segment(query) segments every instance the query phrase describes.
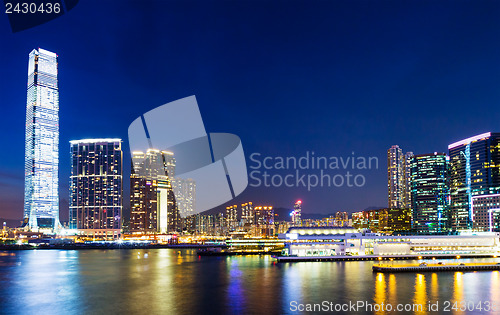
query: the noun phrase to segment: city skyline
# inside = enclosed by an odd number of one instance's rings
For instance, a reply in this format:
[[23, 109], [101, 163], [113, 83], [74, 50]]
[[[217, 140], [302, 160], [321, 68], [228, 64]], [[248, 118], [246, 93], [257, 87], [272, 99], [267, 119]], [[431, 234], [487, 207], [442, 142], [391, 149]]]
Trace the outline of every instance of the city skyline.
[[[387, 149], [388, 209], [383, 208], [362, 213], [376, 213], [380, 218], [367, 218], [369, 229], [375, 228], [370, 222], [374, 220], [382, 227], [391, 226], [389, 222], [383, 223], [381, 213], [386, 212], [387, 219], [397, 209], [411, 209], [412, 215], [411, 230], [417, 233], [440, 232], [476, 228], [490, 231], [496, 226], [498, 195], [500, 189], [498, 165], [498, 133], [487, 132], [458, 141], [448, 145], [452, 163], [451, 172], [448, 168], [449, 155], [441, 153], [415, 155], [411, 152], [405, 152], [396, 144]], [[40, 48], [29, 54], [25, 154], [25, 196], [24, 225], [37, 232], [38, 228], [59, 229], [58, 184], [59, 121], [58, 117], [59, 103], [57, 75], [58, 71], [57, 54]], [[123, 157], [121, 149], [121, 139], [99, 139], [70, 140], [72, 160], [70, 186], [69, 228], [81, 230], [112, 230], [111, 234], [119, 237], [124, 222], [123, 215]], [[132, 167], [130, 175], [130, 220], [128, 225], [131, 231], [160, 233], [179, 232], [185, 227], [183, 219], [192, 215], [196, 201], [195, 183], [192, 179], [175, 177], [176, 159], [173, 152], [148, 149], [146, 153], [132, 150]], [[224, 220], [227, 231], [235, 231], [244, 217], [245, 209], [243, 203], [240, 215], [236, 205], [227, 206]], [[292, 226], [302, 226], [301, 215], [301, 200], [297, 200], [290, 215]], [[274, 226], [274, 209], [264, 225], [255, 219], [256, 226], [266, 226], [266, 236], [275, 232], [267, 226]], [[478, 223], [474, 221], [474, 210], [473, 195], [476, 201]], [[312, 169], [319, 168], [321, 158], [316, 157], [317, 161], [312, 163]], [[262, 207], [252, 208], [251, 212], [258, 213]]]
[[[197, 21], [193, 25], [180, 21], [179, 14], [189, 11], [187, 7], [171, 7], [167, 4], [156, 4], [160, 12], [167, 8], [173, 10], [171, 23], [185, 27], [182, 37], [174, 37], [184, 45], [173, 45], [163, 37], [158, 25], [144, 23], [129, 27], [127, 37], [99, 23], [95, 25], [84, 19], [91, 7], [81, 4], [69, 13], [74, 19], [61, 18], [28, 31], [16, 34], [7, 50], [2, 52], [9, 63], [5, 70], [10, 79], [1, 86], [7, 106], [2, 132], [13, 135], [6, 141], [11, 153], [2, 158], [3, 189], [0, 216], [10, 218], [22, 217], [22, 144], [23, 113], [26, 55], [34, 46], [59, 52], [60, 69], [61, 109], [61, 144], [74, 139], [101, 137], [126, 138], [126, 126], [138, 115], [161, 104], [193, 93], [202, 100], [200, 109], [210, 130], [225, 130], [240, 135], [247, 154], [254, 152], [300, 156], [305, 151], [314, 151], [324, 155], [349, 156], [353, 150], [360, 155], [376, 155], [383, 162], [385, 149], [395, 143], [412, 152], [445, 151], [448, 144], [471, 135], [497, 130], [495, 105], [500, 101], [497, 91], [499, 67], [498, 44], [484, 39], [497, 37], [497, 3], [485, 3], [475, 6], [462, 3], [453, 7], [441, 4], [434, 9], [450, 17], [446, 23], [428, 9], [429, 5], [397, 4], [390, 8], [376, 5], [353, 9], [340, 1], [338, 5], [326, 4], [308, 9], [305, 20], [293, 25], [294, 16], [300, 12], [297, 8], [284, 8], [274, 5], [229, 5], [223, 10], [235, 13], [229, 22], [244, 18], [242, 12], [248, 12], [266, 22], [263, 27], [246, 20], [253, 30], [238, 27], [234, 33], [206, 18], [206, 11], [218, 16], [220, 7], [201, 6], [191, 12]], [[289, 207], [290, 202], [297, 199], [308, 200], [303, 213], [330, 213], [340, 210], [352, 212], [372, 206], [382, 207], [386, 204], [386, 169], [381, 162], [379, 170], [366, 171], [367, 185], [358, 189], [279, 189], [249, 188], [236, 202], [258, 199], [265, 203]], [[61, 216], [67, 214], [70, 164], [66, 149], [59, 147], [61, 154], [60, 184]], [[109, 38], [116, 38], [116, 43], [109, 43], [88, 34], [87, 29], [104, 29]], [[428, 23], [415, 23], [418, 27], [404, 23], [405, 13], [398, 16], [395, 12], [412, 12], [412, 17]], [[373, 36], [361, 33], [354, 21], [363, 21], [361, 25], [372, 25]], [[192, 41], [206, 43], [215, 43], [202, 52], [188, 44]], [[482, 21], [463, 17], [464, 12], [477, 12], [483, 15]], [[271, 22], [271, 13], [279, 10], [283, 17], [280, 24]], [[124, 2], [122, 8], [130, 17], [135, 14], [128, 2]], [[472, 103], [491, 115], [466, 110]], [[130, 157], [125, 156], [124, 173], [130, 172]], [[312, 47], [307, 44], [310, 33], [318, 36]], [[109, 20], [123, 26], [124, 20], [112, 15]], [[327, 28], [318, 28], [314, 21], [322, 21]], [[288, 38], [285, 42], [274, 43], [273, 38]], [[438, 122], [441, 132], [430, 132]], [[323, 12], [334, 12], [335, 18], [324, 16]], [[86, 90], [91, 100], [79, 97]], [[12, 36], [2, 28], [2, 37]], [[63, 40], [75, 36], [79, 41]], [[248, 49], [252, 53], [234, 54]], [[206, 33], [197, 33], [205, 25]], [[300, 117], [300, 123], [288, 127]], [[233, 120], [219, 113], [231, 114]], [[225, 34], [221, 39], [213, 34]], [[231, 52], [221, 47], [233, 47]], [[371, 15], [374, 9], [380, 16]], [[455, 119], [448, 119], [450, 111]], [[349, 47], [347, 52], [338, 47]], [[138, 45], [129, 45], [135, 39]], [[92, 129], [87, 124], [94, 121]], [[352, 25], [344, 29], [340, 25]]]
[[381, 313], [500, 313], [500, 67], [500, 0], [421, 1], [417, 0], [284, 0], [258, 1], [58, 0], [32, 3], [7, 1], [0, 22], [2, 69], [0, 131], [3, 140], [0, 160], [0, 308], [2, 314], [82, 314], [212, 314]]
[[[411, 203], [410, 196], [411, 194], [410, 189], [411, 182], [409, 173], [410, 167], [410, 162], [414, 156], [412, 152], [403, 153], [398, 145], [393, 145], [387, 152], [388, 174], [389, 186], [389, 208], [408, 208]], [[39, 48], [39, 50], [33, 50], [30, 54], [29, 73], [33, 78], [33, 73], [36, 69], [38, 62], [35, 63], [35, 53], [38, 57], [38, 52], [55, 58], [55, 79], [51, 80], [55, 82], [56, 94], [56, 102], [58, 106], [57, 81], [57, 55], [46, 50]], [[479, 139], [483, 136], [490, 136], [492, 133], [485, 133], [480, 135], [470, 137], [464, 140], [459, 141], [448, 146], [449, 148], [470, 143]], [[35, 78], [35, 84], [28, 82], [28, 105], [29, 105], [29, 96], [35, 93], [30, 92], [30, 88], [36, 87], [37, 83]], [[28, 147], [28, 143], [26, 149], [26, 160], [29, 161]], [[132, 215], [133, 207], [130, 208], [130, 217], [133, 221]], [[71, 144], [79, 142], [78, 140], [71, 140]], [[70, 208], [70, 216], [69, 221], [72, 222], [71, 214], [72, 212]], [[28, 140], [28, 128], [25, 134]], [[24, 214], [25, 220], [27, 211], [25, 208]], [[27, 121], [30, 121], [31, 116], [27, 116]], [[174, 158], [173, 169], [175, 170], [175, 160]], [[134, 173], [132, 169], [131, 176], [131, 180]], [[27, 115], [31, 115], [29, 109]], [[219, 211], [223, 213], [223, 207]], [[60, 221], [57, 214], [57, 222]], [[299, 199], [298, 204], [302, 203]], [[176, 171], [172, 171], [174, 175]], [[357, 211], [354, 209], [353, 213]], [[231, 208], [231, 206], [225, 208]], [[121, 209], [120, 216], [121, 218]]]

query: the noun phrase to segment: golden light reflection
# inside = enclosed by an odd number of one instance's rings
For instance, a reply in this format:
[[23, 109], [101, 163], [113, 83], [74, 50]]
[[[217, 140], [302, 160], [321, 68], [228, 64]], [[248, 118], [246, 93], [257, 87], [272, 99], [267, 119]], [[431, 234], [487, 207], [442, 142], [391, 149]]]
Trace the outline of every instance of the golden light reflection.
[[[175, 278], [179, 273], [175, 273], [173, 268], [169, 268], [173, 263], [175, 258], [173, 250], [165, 250], [155, 251], [150, 258], [153, 267], [150, 274], [154, 275], [153, 277], [149, 278], [151, 282], [149, 293], [155, 297], [151, 306], [152, 308], [151, 313], [159, 312], [179, 312], [177, 304], [172, 294], [168, 294], [171, 289], [172, 283], [186, 283], [184, 282], [178, 282]], [[133, 307], [134, 312], [140, 312], [144, 310], [137, 307], [136, 297], [132, 296], [129, 302]], [[137, 293], [139, 297], [143, 294], [143, 287], [138, 282], [134, 286], [139, 293]], [[136, 281], [144, 281], [144, 277], [148, 277], [145, 274]], [[156, 254], [160, 252], [161, 256]]]
[[[386, 293], [386, 282], [385, 275], [382, 273], [377, 273], [375, 284], [375, 289], [374, 302], [379, 305], [382, 305], [382, 303], [387, 304]], [[376, 312], [376, 314], [381, 314], [379, 315], [386, 314], [386, 312], [384, 311], [378, 311], [380, 312]]]
[[421, 274], [417, 274], [416, 276], [415, 285], [415, 293], [414, 297], [413, 302], [416, 306], [414, 314], [427, 314], [427, 306], [428, 300], [426, 286], [426, 282], [425, 275]]
[[490, 296], [491, 304], [494, 305], [497, 311], [500, 307], [500, 271], [496, 270], [498, 271], [493, 271], [491, 277], [491, 283]]
[[396, 304], [397, 302], [397, 294], [396, 277], [393, 273], [389, 275], [388, 296], [389, 294], [388, 299], [389, 303]]
[[[457, 301], [459, 303], [462, 301], [464, 301], [463, 296], [463, 273], [461, 272], [456, 272], [454, 276], [454, 290], [453, 301]], [[464, 313], [458, 309], [457, 312], [459, 314]]]
[[439, 290], [438, 277], [437, 273], [433, 273], [431, 277], [431, 299], [437, 300], [439, 296]]
[[181, 251], [178, 251], [177, 256], [177, 264], [179, 265], [183, 263], [184, 261], [184, 257], [182, 255]]

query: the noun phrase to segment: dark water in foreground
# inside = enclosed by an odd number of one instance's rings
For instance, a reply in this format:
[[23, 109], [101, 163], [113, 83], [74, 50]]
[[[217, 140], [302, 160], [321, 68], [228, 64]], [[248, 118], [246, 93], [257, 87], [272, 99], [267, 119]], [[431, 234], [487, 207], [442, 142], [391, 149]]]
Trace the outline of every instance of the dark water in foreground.
[[[195, 250], [158, 249], [154, 250], [84, 250], [78, 251], [48, 250], [0, 252], [0, 314], [245, 314], [298, 314], [299, 304], [331, 302], [338, 304], [361, 302], [380, 305], [390, 303], [393, 308], [398, 304], [423, 305], [423, 311], [409, 312], [386, 311], [372, 312], [363, 307], [350, 312], [335, 312], [340, 313], [411, 314], [500, 314], [500, 271], [470, 272], [379, 274], [371, 272], [372, 261], [350, 262], [307, 262], [288, 264], [276, 264], [270, 256], [197, 257]], [[453, 310], [453, 304], [448, 305], [449, 312], [445, 312], [446, 303], [460, 301], [468, 302], [469, 311]], [[438, 312], [427, 312], [428, 301], [440, 303]], [[496, 304], [497, 310], [486, 311], [487, 303]], [[495, 261], [492, 259], [475, 259], [463, 261]]]

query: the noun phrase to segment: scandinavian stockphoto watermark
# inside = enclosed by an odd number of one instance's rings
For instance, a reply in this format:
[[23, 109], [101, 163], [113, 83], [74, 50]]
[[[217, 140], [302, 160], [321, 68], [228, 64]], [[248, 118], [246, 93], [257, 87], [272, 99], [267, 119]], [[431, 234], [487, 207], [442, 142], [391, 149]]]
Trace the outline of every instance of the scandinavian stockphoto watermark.
[[425, 313], [429, 312], [436, 313], [466, 312], [475, 313], [489, 313], [498, 314], [499, 310], [499, 306], [497, 302], [490, 300], [469, 301], [463, 300], [447, 300], [441, 301], [437, 300], [431, 301], [427, 301], [420, 303], [405, 303], [393, 304], [385, 302], [373, 303], [370, 301], [349, 301], [346, 303], [340, 303], [332, 301], [323, 301], [320, 303], [301, 303], [297, 301], [290, 301], [289, 308], [291, 312], [349, 312], [356, 313], [360, 312], [365, 313], [391, 313], [395, 314], [410, 313]]
[[313, 151], [306, 151], [303, 155], [297, 156], [267, 156], [260, 153], [253, 153], [250, 155], [249, 176], [250, 179], [249, 186], [254, 187], [305, 187], [309, 192], [312, 188], [323, 187], [363, 187], [366, 183], [366, 178], [363, 172], [370, 170], [378, 169], [379, 165], [378, 158], [373, 156], [368, 157], [362, 156], [358, 156], [353, 152], [347, 156], [326, 156], [318, 155]]

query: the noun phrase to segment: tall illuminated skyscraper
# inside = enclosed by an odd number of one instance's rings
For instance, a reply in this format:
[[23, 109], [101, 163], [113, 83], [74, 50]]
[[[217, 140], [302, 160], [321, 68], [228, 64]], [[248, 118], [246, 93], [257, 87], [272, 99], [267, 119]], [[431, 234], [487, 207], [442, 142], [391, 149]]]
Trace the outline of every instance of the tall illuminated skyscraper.
[[30, 229], [46, 228], [50, 229], [59, 227], [59, 197], [58, 193], [59, 135], [59, 113], [58, 71], [58, 56], [54, 53], [40, 48], [34, 50], [29, 54], [28, 75], [25, 144], [25, 183], [24, 206], [24, 219]]
[[121, 145], [121, 139], [85, 139], [70, 141], [72, 165], [70, 180], [70, 203], [69, 224], [71, 229], [88, 230], [91, 235], [93, 230], [111, 230], [114, 239], [118, 236], [122, 225], [123, 189], [122, 163], [123, 157]]
[[411, 205], [410, 180], [410, 162], [413, 155], [412, 151], [404, 154], [401, 148], [394, 144], [387, 152], [388, 170], [388, 204], [389, 208], [409, 208]]
[[432, 153], [430, 154], [415, 155], [411, 164], [411, 185], [412, 197], [413, 229], [420, 233], [431, 233], [442, 232], [448, 229], [449, 218], [448, 214], [449, 206], [448, 163], [449, 159], [447, 155], [443, 153]]
[[403, 202], [404, 196], [403, 192], [404, 178], [403, 153], [401, 149], [397, 145], [393, 145], [387, 152], [388, 164], [388, 204], [389, 208], [399, 208], [403, 207]]

